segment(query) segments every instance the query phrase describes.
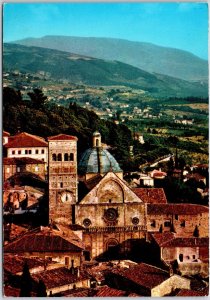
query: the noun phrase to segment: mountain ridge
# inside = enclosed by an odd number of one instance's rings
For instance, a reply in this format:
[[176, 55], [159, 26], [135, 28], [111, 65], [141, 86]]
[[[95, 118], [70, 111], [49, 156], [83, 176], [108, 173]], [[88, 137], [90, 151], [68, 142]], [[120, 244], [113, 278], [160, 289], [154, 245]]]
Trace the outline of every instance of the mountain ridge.
[[12, 44], [7, 44], [3, 44], [3, 70], [6, 72], [10, 70], [18, 70], [30, 73], [36, 73], [43, 71], [49, 74], [53, 79], [60, 80], [67, 80], [74, 83], [96, 86], [102, 86], [119, 85], [140, 89], [155, 96], [159, 97], [178, 96], [176, 97], [189, 96], [207, 96], [208, 92], [207, 84], [193, 83], [160, 74], [151, 74], [145, 71], [127, 64], [117, 61], [107, 61], [91, 57], [50, 49]]
[[205, 60], [187, 51], [170, 47], [159, 46], [151, 43], [125, 40], [125, 39], [86, 37], [58, 36], [49, 35], [39, 38], [29, 38], [12, 42], [13, 43], [29, 46], [35, 46], [69, 52], [93, 57], [101, 59], [116, 60], [129, 64], [151, 73], [158, 73], [190, 81], [207, 81], [208, 77], [208, 61]]

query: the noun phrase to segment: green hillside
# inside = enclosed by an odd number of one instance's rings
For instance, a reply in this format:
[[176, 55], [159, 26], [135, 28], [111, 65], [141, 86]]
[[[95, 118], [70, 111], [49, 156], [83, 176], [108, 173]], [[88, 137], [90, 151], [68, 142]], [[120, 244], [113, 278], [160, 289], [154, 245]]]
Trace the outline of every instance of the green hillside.
[[177, 49], [158, 46], [150, 43], [136, 42], [126, 40], [109, 38], [78, 37], [62, 36], [46, 36], [41, 38], [29, 38], [17, 41], [14, 43], [29, 46], [35, 46], [54, 49], [93, 57], [108, 60], [117, 60], [131, 65], [152, 73], [158, 73], [186, 80], [199, 81], [197, 80], [208, 81], [208, 62], [186, 51]]
[[41, 71], [48, 72], [51, 78], [58, 79], [64, 79], [69, 81], [75, 83], [99, 86], [120, 85], [136, 88], [140, 89], [155, 96], [160, 97], [177, 96], [175, 97], [196, 96], [201, 96], [206, 97], [208, 94], [208, 88], [207, 83], [201, 82], [193, 83], [158, 74], [152, 74], [127, 64], [122, 63], [118, 61], [108, 61], [69, 53], [55, 50], [38, 47], [29, 47], [13, 44], [4, 44], [3, 51], [3, 71], [16, 70], [32, 73], [36, 73]]

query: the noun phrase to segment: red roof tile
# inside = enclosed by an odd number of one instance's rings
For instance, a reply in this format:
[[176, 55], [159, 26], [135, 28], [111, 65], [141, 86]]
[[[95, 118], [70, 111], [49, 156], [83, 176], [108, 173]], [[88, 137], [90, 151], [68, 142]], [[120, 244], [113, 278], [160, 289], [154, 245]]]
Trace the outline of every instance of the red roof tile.
[[176, 296], [180, 296], [178, 297], [183, 296], [187, 297], [196, 296], [208, 296], [209, 294], [209, 288], [207, 288], [209, 287], [205, 288], [202, 290], [198, 291], [190, 290], [186, 290], [184, 289], [180, 290]]
[[35, 135], [32, 135], [25, 132], [20, 133], [12, 137], [12, 139], [4, 146], [7, 148], [13, 148], [38, 147], [48, 147], [48, 143], [42, 138]]
[[5, 297], [19, 297], [20, 293], [20, 289], [15, 288], [8, 285], [5, 285], [3, 289], [3, 293]]
[[[196, 238], [192, 237], [192, 238], [175, 237], [173, 236], [170, 240], [169, 233], [166, 239], [166, 237], [162, 237], [162, 240], [158, 233], [156, 235], [156, 233], [152, 235], [160, 247], [208, 247], [209, 245], [209, 238]], [[164, 232], [162, 235], [164, 236]]]
[[81, 281], [85, 280], [90, 278], [88, 274], [83, 271], [81, 271], [79, 276], [79, 278], [77, 274], [72, 274], [70, 270], [64, 267], [60, 267], [62, 268], [58, 268], [50, 270], [46, 270], [46, 271], [34, 274], [32, 274], [32, 278], [38, 282], [39, 280], [43, 280], [43, 281], [45, 284], [47, 289], [48, 289], [65, 285]]
[[165, 271], [161, 269], [144, 263], [139, 264], [131, 267], [127, 269], [112, 269], [111, 273], [119, 275], [131, 281], [132, 281], [141, 286], [151, 289], [160, 284], [164, 281], [169, 278], [169, 274]]
[[89, 288], [75, 288], [77, 289], [73, 289], [65, 291], [61, 293], [61, 297], [87, 297], [89, 296], [90, 290]]
[[3, 131], [3, 137], [7, 137], [10, 136], [10, 133], [6, 131]]
[[5, 253], [15, 253], [17, 252], [22, 253], [31, 251], [32, 252], [43, 252], [60, 251], [62, 252], [67, 251], [80, 252], [82, 248], [70, 242], [68, 238], [62, 236], [61, 232], [53, 230], [52, 231], [48, 230], [47, 231], [29, 232], [20, 238], [6, 245], [5, 245], [4, 249]]
[[3, 264], [4, 270], [13, 274], [18, 274], [16, 273], [22, 272], [24, 264], [27, 262], [29, 269], [41, 266], [42, 267], [44, 267], [44, 263], [45, 263], [44, 259], [38, 258], [32, 258], [26, 257], [19, 255], [4, 254], [3, 260]]
[[161, 246], [166, 242], [172, 240], [174, 238], [175, 234], [170, 232], [166, 232], [162, 233], [156, 233], [152, 234], [152, 236], [155, 240], [158, 245]]
[[201, 180], [205, 179], [205, 176], [202, 175], [198, 173], [194, 173], [192, 174], [188, 174], [185, 176], [189, 179], [192, 178], [198, 181]]
[[7, 158], [3, 158], [3, 164], [6, 165], [14, 165], [31, 164], [45, 164], [45, 162], [41, 160], [36, 159], [28, 157], [14, 157], [10, 158], [6, 157]]
[[77, 137], [69, 135], [63, 134], [59, 134], [59, 135], [48, 137], [48, 141], [59, 140], [73, 140], [77, 141], [78, 139]]
[[167, 200], [163, 189], [161, 188], [133, 188], [132, 191], [145, 203], [167, 203]]
[[95, 297], [119, 297], [124, 296], [126, 292], [124, 291], [115, 289], [105, 285], [105, 286], [100, 287], [97, 292], [94, 296]]
[[166, 214], [173, 215], [171, 214], [186, 215], [196, 215], [202, 213], [207, 213], [209, 212], [209, 208], [205, 206], [193, 204], [147, 204], [147, 214], [150, 215], [159, 215]]

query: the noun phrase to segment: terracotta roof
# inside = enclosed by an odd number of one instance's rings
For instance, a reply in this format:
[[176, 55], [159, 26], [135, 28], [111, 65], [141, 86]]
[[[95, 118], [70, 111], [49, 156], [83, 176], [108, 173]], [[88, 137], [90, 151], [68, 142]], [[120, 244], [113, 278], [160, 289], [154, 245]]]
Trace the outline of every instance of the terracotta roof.
[[28, 157], [15, 157], [11, 158], [5, 157], [7, 158], [3, 158], [3, 164], [6, 165], [14, 165], [31, 164], [45, 164], [45, 162], [41, 160], [35, 159]]
[[159, 215], [166, 214], [173, 215], [171, 214], [186, 215], [196, 215], [200, 213], [207, 213], [209, 212], [209, 208], [205, 206], [193, 204], [147, 204], [147, 214], [150, 215]]
[[192, 174], [187, 174], [186, 176], [188, 179], [193, 178], [198, 181], [201, 180], [205, 179], [205, 176], [202, 175], [198, 173], [194, 173]]
[[82, 241], [78, 236], [78, 235], [74, 233], [71, 229], [68, 229], [70, 228], [63, 225], [57, 224], [56, 224], [56, 226], [60, 232], [60, 233], [62, 236], [63, 237], [70, 242], [75, 245], [79, 247], [80, 248], [84, 249], [85, 248], [85, 244]]
[[3, 131], [3, 137], [7, 136], [8, 138], [10, 135], [10, 133], [6, 131]]
[[167, 203], [167, 200], [163, 188], [133, 188], [132, 191], [145, 203]]
[[13, 240], [18, 237], [19, 239], [19, 237], [29, 231], [28, 230], [28, 229], [18, 225], [16, 225], [13, 223], [9, 223], [4, 225], [4, 241], [9, 240]]
[[80, 252], [82, 248], [70, 242], [67, 238], [62, 236], [61, 232], [53, 230], [46, 230], [44, 231], [37, 230], [29, 232], [20, 238], [6, 245], [5, 244], [4, 251], [6, 252], [13, 253], [20, 252], [18, 253], [30, 252], [28, 251], [35, 252], [39, 252], [58, 251], [62, 252], [67, 251]]
[[77, 137], [69, 135], [63, 134], [59, 134], [59, 135], [48, 137], [48, 141], [59, 140], [73, 140], [77, 141], [78, 139]]
[[79, 278], [77, 274], [72, 274], [70, 270], [64, 267], [60, 267], [62, 268], [58, 268], [50, 270], [46, 270], [46, 271], [34, 274], [32, 274], [32, 278], [38, 282], [39, 280], [43, 280], [43, 281], [45, 284], [47, 289], [48, 289], [65, 285], [77, 282], [82, 281], [86, 279], [89, 279], [89, 275], [83, 271], [81, 271], [79, 276]]
[[[152, 235], [157, 243], [160, 247], [208, 247], [209, 245], [209, 238], [196, 238], [192, 237], [188, 238], [182, 237], [175, 237], [172, 233], [171, 238], [169, 233], [165, 234], [166, 233], [154, 233], [156, 234], [152, 234]], [[162, 238], [161, 236], [162, 234]]]
[[12, 273], [12, 274], [16, 274], [22, 271], [25, 263], [26, 261], [30, 269], [41, 266], [42, 267], [44, 267], [44, 259], [38, 258], [33, 258], [25, 257], [20, 255], [4, 254], [3, 261], [3, 266], [6, 271]]
[[124, 291], [112, 288], [108, 287], [110, 286], [104, 285], [106, 286], [103, 286], [99, 288], [94, 296], [95, 297], [119, 297], [124, 296], [126, 292]]
[[164, 243], [169, 241], [173, 239], [175, 236], [175, 234], [171, 232], [165, 232], [163, 233], [157, 233], [151, 234], [154, 239], [159, 246], [165, 245], [164, 244]]
[[73, 289], [66, 291], [65, 291], [61, 293], [61, 297], [87, 297], [89, 296], [90, 289], [88, 288], [75, 288], [77, 289]]
[[176, 296], [183, 296], [187, 297], [194, 296], [208, 296], [209, 294], [209, 288], [207, 287], [199, 291], [191, 290], [181, 289]]
[[141, 286], [151, 289], [160, 284], [164, 281], [169, 278], [169, 274], [165, 271], [161, 269], [144, 263], [139, 264], [131, 267], [127, 269], [121, 269], [123, 268], [117, 269], [112, 269], [111, 273], [119, 275], [131, 281], [132, 281]]
[[15, 288], [8, 285], [5, 285], [3, 289], [3, 295], [6, 297], [19, 297], [20, 293], [20, 289]]
[[12, 137], [12, 139], [4, 146], [7, 148], [13, 148], [38, 147], [48, 147], [48, 143], [42, 138], [35, 135], [32, 135], [25, 132], [20, 133]]

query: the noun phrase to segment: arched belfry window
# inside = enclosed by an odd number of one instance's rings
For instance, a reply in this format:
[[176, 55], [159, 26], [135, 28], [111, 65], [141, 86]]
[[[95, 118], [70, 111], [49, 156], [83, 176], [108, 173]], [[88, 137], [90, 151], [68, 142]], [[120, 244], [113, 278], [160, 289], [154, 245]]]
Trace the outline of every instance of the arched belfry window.
[[61, 161], [62, 161], [62, 154], [60, 152], [58, 155], [58, 159], [56, 160]]
[[53, 153], [52, 156], [52, 160], [55, 161], [56, 161], [57, 158], [55, 153]]
[[74, 153], [70, 153], [70, 161], [74, 161]]
[[65, 153], [64, 156], [64, 161], [68, 161], [68, 153]]

